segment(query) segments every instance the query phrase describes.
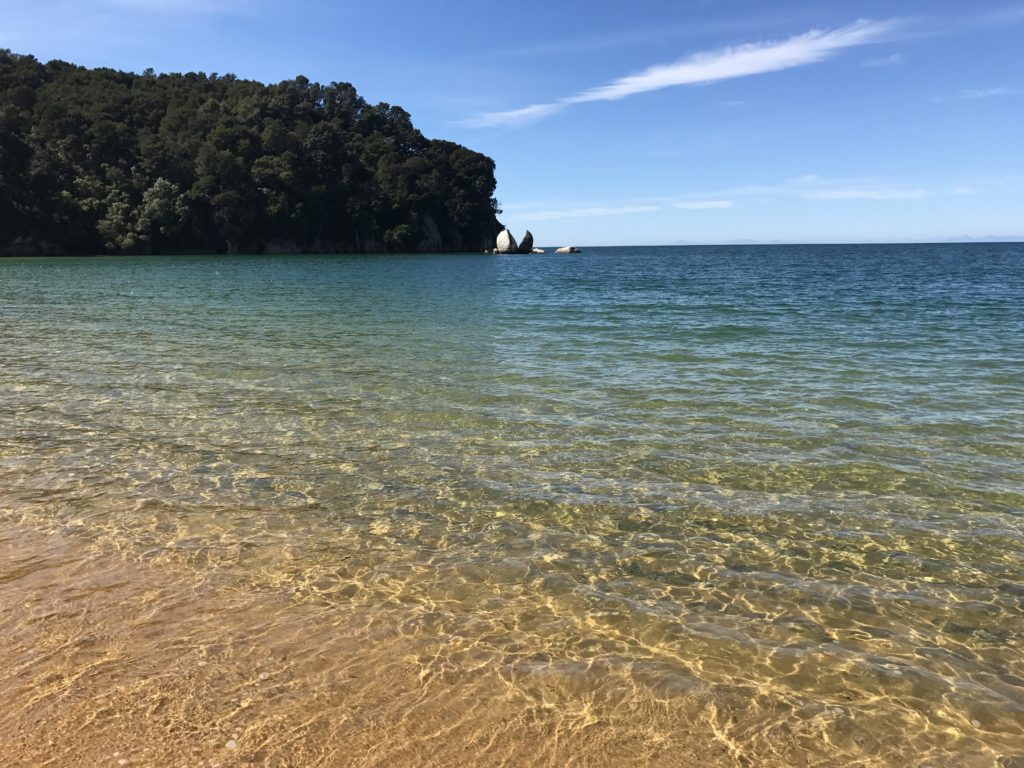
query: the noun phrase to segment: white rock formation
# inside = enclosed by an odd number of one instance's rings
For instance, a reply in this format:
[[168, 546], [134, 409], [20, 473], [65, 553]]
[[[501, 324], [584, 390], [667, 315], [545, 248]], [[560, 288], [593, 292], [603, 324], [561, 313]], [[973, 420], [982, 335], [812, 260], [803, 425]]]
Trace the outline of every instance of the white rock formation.
[[518, 246], [512, 234], [505, 228], [497, 237], [496, 248], [497, 253], [506, 254], [513, 254], [518, 253]]

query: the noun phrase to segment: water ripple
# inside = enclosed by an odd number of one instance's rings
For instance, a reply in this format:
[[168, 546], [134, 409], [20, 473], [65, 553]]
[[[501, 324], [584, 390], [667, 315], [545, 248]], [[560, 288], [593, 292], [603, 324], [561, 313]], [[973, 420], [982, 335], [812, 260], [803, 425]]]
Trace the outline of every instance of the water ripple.
[[33, 765], [56, 754], [53, 733], [88, 734], [93, 758], [130, 753], [114, 734], [137, 728], [136, 764], [160, 764], [165, 756], [284, 765], [480, 764], [833, 765], [1010, 766], [1024, 758], [1024, 250], [995, 246], [599, 249], [577, 257], [295, 257], [5, 260], [0, 265], [0, 592], [3, 596], [0, 701], [15, 702], [0, 719], [0, 750]]

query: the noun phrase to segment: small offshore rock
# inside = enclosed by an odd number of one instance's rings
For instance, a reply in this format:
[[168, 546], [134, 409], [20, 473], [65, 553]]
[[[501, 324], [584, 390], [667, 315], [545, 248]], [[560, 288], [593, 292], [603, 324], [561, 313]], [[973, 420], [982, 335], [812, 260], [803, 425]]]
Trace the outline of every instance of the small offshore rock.
[[503, 229], [497, 237], [496, 245], [497, 245], [496, 251], [501, 254], [513, 254], [518, 252], [518, 246], [514, 238], [508, 229]]
[[567, 246], [565, 247], [561, 247], [555, 250], [555, 254], [566, 254], [579, 253], [582, 251], [578, 247], [572, 246]]
[[546, 250], [538, 248], [533, 248], [531, 251], [532, 254], [544, 254]]

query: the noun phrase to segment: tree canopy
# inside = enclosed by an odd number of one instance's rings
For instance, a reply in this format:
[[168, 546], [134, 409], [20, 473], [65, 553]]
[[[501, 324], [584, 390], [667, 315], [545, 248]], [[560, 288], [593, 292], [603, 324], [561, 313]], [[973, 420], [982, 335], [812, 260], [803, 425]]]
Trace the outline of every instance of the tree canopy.
[[298, 251], [312, 252], [475, 251], [492, 246], [498, 230], [493, 160], [452, 142], [427, 139], [414, 127], [406, 110], [384, 103], [369, 105], [348, 82], [322, 85], [300, 77], [270, 86], [229, 75], [129, 73], [107, 69], [88, 69], [60, 61], [44, 62], [0, 49], [0, 253], [172, 253]]

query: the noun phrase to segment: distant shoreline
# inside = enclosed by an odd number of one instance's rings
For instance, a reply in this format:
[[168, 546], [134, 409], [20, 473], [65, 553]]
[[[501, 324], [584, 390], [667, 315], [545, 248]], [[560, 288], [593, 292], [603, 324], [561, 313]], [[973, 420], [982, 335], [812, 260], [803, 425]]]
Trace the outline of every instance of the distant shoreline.
[[[130, 259], [251, 257], [300, 256], [361, 256], [383, 257], [406, 256], [542, 256], [563, 258], [568, 255], [586, 256], [586, 253], [570, 254], [554, 254], [554, 246], [548, 246], [546, 254], [483, 254], [472, 251], [419, 251], [397, 252], [365, 251], [339, 252], [323, 251], [215, 253], [211, 252], [152, 254], [99, 253], [0, 253], [0, 259], [84, 258], [109, 258]], [[1024, 236], [1016, 239], [959, 241], [955, 240], [865, 242], [814, 242], [692, 243], [634, 245], [583, 245], [580, 249], [588, 249], [735, 248], [824, 247], [883, 247], [906, 246], [969, 246], [1024, 245]]]

